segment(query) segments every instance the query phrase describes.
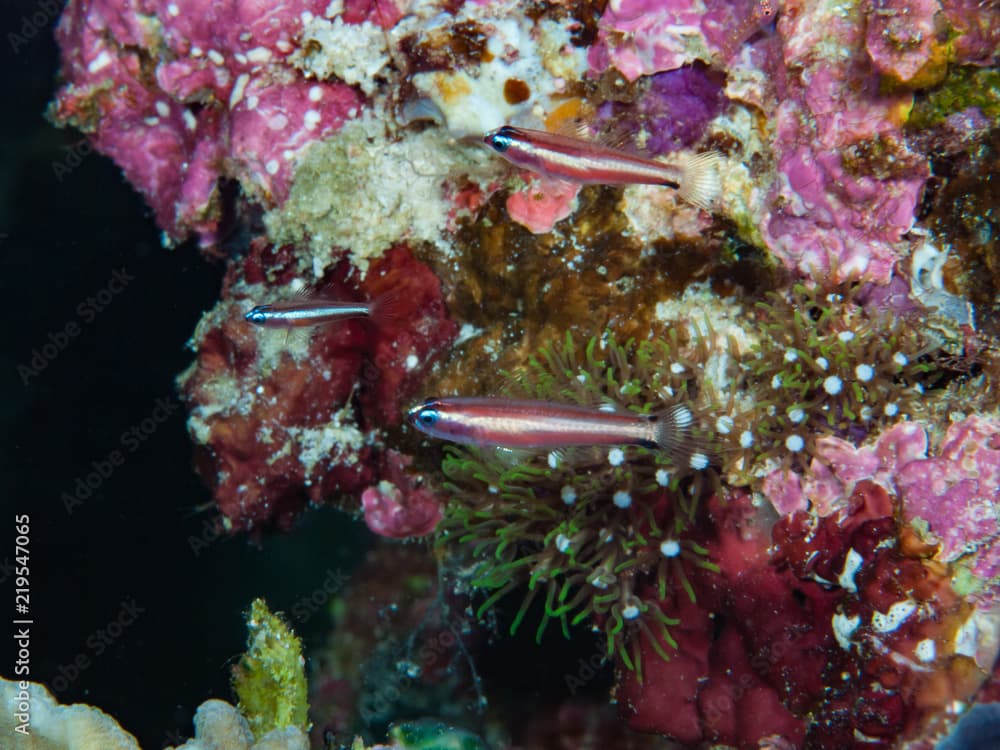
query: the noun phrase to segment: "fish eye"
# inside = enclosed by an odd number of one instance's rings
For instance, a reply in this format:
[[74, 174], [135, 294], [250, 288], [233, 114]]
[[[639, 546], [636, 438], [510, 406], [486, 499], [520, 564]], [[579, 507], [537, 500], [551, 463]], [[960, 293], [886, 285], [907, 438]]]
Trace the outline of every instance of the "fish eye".
[[485, 141], [489, 146], [499, 153], [507, 151], [514, 141], [512, 129], [508, 126], [504, 126], [486, 136]]
[[418, 412], [417, 417], [418, 422], [423, 426], [430, 427], [437, 423], [440, 417], [440, 414], [436, 409], [424, 408]]
[[257, 306], [244, 315], [246, 321], [255, 324], [261, 324], [265, 322], [266, 316], [263, 307]]

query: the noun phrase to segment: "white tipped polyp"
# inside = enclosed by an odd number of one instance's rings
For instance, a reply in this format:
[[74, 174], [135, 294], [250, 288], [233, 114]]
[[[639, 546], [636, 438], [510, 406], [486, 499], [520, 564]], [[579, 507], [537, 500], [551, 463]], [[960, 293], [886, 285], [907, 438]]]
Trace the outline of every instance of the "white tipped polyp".
[[841, 378], [835, 375], [831, 375], [826, 378], [823, 383], [823, 387], [826, 393], [830, 395], [836, 395], [841, 392], [843, 385]]
[[786, 439], [785, 443], [786, 447], [790, 452], [797, 453], [803, 450], [805, 446], [804, 440], [800, 435], [792, 434]]
[[673, 539], [663, 540], [660, 546], [661, 554], [668, 558], [672, 558], [678, 556], [681, 550], [679, 542]]
[[567, 505], [572, 505], [577, 499], [577, 495], [573, 487], [567, 485], [562, 488], [560, 495], [563, 502]]
[[874, 369], [871, 365], [862, 363], [856, 366], [855, 370], [855, 374], [859, 381], [864, 382], [868, 382], [872, 380], [875, 373]]
[[716, 421], [716, 430], [721, 434], [729, 434], [734, 426], [734, 421], [730, 416], [722, 415]]
[[701, 452], [695, 452], [690, 456], [689, 465], [692, 469], [699, 471], [708, 467], [710, 462], [708, 456]]
[[630, 507], [632, 503], [632, 498], [630, 492], [623, 490], [619, 490], [613, 494], [613, 503], [618, 507], [624, 509]]

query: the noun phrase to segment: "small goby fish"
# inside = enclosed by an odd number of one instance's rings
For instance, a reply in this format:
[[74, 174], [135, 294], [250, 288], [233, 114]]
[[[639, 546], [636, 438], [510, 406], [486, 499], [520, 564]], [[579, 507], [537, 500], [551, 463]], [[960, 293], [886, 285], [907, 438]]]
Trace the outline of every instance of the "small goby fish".
[[504, 126], [485, 134], [484, 142], [504, 158], [517, 166], [554, 178], [584, 184], [649, 184], [666, 186], [677, 190], [682, 199], [700, 208], [710, 208], [722, 190], [718, 169], [719, 155], [715, 152], [676, 156], [673, 162], [662, 162], [572, 136], [511, 126]]
[[370, 302], [339, 302], [317, 297], [303, 296], [256, 306], [244, 315], [245, 320], [252, 324], [267, 328], [300, 328], [311, 327], [352, 318], [370, 318], [377, 326], [395, 319], [398, 296], [390, 292]]
[[687, 406], [676, 405], [658, 413], [647, 415], [602, 410], [598, 408], [536, 400], [463, 397], [429, 399], [408, 412], [409, 421], [419, 430], [434, 437], [468, 445], [517, 449], [558, 449], [571, 446], [602, 446], [635, 445], [674, 452], [694, 468], [706, 468], [708, 457], [698, 450], [691, 434], [695, 416]]

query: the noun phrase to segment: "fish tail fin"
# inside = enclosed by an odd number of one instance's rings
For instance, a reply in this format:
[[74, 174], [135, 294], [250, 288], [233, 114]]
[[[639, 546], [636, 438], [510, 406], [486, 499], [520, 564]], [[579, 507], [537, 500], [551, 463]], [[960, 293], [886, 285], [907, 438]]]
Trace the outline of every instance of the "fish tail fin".
[[718, 152], [712, 151], [703, 153], [682, 156], [676, 164], [681, 170], [679, 194], [682, 199], [695, 206], [707, 210], [711, 208], [720, 195], [722, 187], [719, 171], [720, 156]]
[[375, 326], [379, 328], [385, 328], [397, 322], [401, 319], [403, 311], [403, 292], [398, 286], [381, 294], [371, 301], [369, 309], [369, 317]]
[[695, 414], [690, 407], [684, 404], [677, 404], [651, 415], [653, 441], [658, 449], [667, 453], [677, 466], [701, 470], [709, 467], [711, 460], [704, 439], [697, 434], [697, 427]]

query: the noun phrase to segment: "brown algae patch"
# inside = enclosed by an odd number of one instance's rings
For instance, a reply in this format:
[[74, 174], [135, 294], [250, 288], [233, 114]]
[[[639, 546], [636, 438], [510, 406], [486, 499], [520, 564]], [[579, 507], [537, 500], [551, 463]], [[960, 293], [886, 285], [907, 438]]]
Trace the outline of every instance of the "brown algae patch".
[[722, 239], [656, 241], [647, 245], [629, 233], [628, 219], [620, 209], [622, 189], [614, 187], [587, 187], [580, 192], [578, 210], [549, 233], [536, 235], [508, 219], [503, 192], [492, 197], [475, 220], [460, 227], [455, 236], [455, 258], [422, 257], [442, 280], [451, 316], [477, 330], [442, 369], [441, 378], [427, 385], [427, 392], [454, 393], [490, 393], [504, 384], [498, 370], [514, 370], [539, 348], [564, 338], [568, 330], [589, 337], [611, 329], [620, 340], [645, 339], [664, 327], [657, 319], [657, 305], [678, 296], [693, 282], [706, 281], [718, 271], [726, 255], [720, 251]]

